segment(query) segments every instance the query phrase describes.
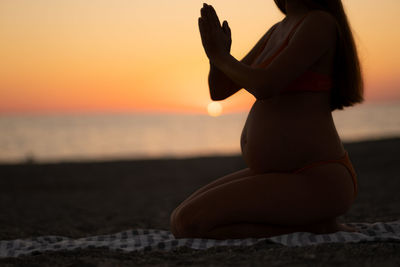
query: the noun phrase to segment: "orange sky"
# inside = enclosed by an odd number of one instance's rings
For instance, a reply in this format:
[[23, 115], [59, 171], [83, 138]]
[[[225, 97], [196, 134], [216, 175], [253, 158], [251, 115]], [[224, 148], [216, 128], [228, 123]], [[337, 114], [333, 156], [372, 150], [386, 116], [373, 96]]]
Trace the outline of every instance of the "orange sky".
[[[171, 0], [146, 1], [124, 0], [111, 1], [101, 0], [58, 0], [0, 0], [0, 114], [17, 113], [102, 112], [169, 112], [195, 112], [206, 113], [206, 105], [211, 102], [207, 86], [208, 62], [202, 47], [197, 25], [197, 20], [203, 1]], [[370, 0], [356, 1], [343, 1], [355, 35], [364, 71], [367, 102], [393, 100], [400, 100], [400, 37], [399, 0], [374, 1]], [[240, 60], [270, 26], [283, 17], [272, 0], [240, 1], [236, 0], [207, 2], [215, 7], [221, 20], [228, 20], [232, 29], [233, 40], [232, 54]], [[242, 90], [231, 98], [222, 102], [225, 112], [249, 110], [255, 98]]]

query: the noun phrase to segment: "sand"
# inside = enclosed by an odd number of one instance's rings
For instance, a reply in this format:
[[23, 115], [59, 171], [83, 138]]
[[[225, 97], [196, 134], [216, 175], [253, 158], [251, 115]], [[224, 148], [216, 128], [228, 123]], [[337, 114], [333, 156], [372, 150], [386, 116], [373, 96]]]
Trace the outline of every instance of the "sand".
[[[225, 157], [205, 157], [181, 159], [166, 159], [75, 163], [0, 165], [0, 240], [46, 235], [60, 235], [72, 237], [79, 237], [117, 232], [135, 228], [146, 228], [169, 229], [169, 215], [176, 206], [198, 188], [219, 177], [246, 167], [240, 155]], [[341, 244], [328, 244], [298, 248], [292, 248], [271, 244], [259, 244], [251, 247], [237, 248], [233, 247], [213, 248], [204, 251], [182, 248], [169, 252], [133, 252], [127, 254], [100, 249], [77, 250], [70, 252], [54, 252], [16, 258], [0, 259], [0, 266], [64, 266], [175, 265], [214, 266], [229, 265], [280, 266], [341, 266], [400, 266], [400, 243], [378, 243]], [[359, 195], [350, 211], [338, 220], [342, 222], [366, 222], [400, 220], [400, 155], [400, 138], [386, 139], [344, 144], [357, 171], [359, 183]]]

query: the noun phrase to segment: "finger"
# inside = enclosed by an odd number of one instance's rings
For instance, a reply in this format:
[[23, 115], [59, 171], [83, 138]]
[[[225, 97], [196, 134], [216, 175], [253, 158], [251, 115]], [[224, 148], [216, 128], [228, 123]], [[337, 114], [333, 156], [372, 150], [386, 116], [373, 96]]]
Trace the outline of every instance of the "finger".
[[214, 23], [219, 27], [221, 27], [221, 24], [214, 8], [210, 5], [208, 8], [209, 12], [209, 16], [210, 18], [213, 22]]
[[203, 34], [204, 36], [204, 20], [200, 17], [198, 20], [199, 29], [202, 36]]
[[202, 10], [203, 17], [209, 19], [210, 19], [209, 5], [208, 5], [204, 3], [204, 4], [201, 10]]
[[201, 14], [204, 19], [205, 20], [209, 21], [210, 23], [210, 21], [214, 24], [212, 15], [210, 14], [210, 10], [208, 5], [205, 4], [201, 10]]
[[226, 25], [226, 21], [225, 20], [222, 24], [222, 30], [223, 30], [225, 34], [229, 36], [229, 28], [227, 24]]
[[226, 24], [226, 21], [224, 21], [222, 25], [223, 32], [228, 35], [229, 33], [229, 31]]
[[225, 21], [226, 23], [226, 27], [228, 31], [229, 36], [231, 36], [231, 30], [227, 21]]
[[218, 18], [213, 11], [212, 7], [210, 6], [208, 6], [206, 10], [207, 10], [207, 16], [210, 21], [211, 24], [216, 27], [221, 27], [221, 25]]
[[203, 17], [202, 19], [202, 23], [203, 27], [206, 31], [210, 31], [211, 29], [211, 27], [209, 19], [207, 17]]
[[208, 8], [204, 8], [203, 14], [204, 22], [207, 28], [211, 30], [211, 28], [215, 27], [216, 26], [209, 12]]
[[202, 39], [204, 39], [208, 37], [208, 33], [209, 31], [207, 30], [207, 26], [205, 20], [203, 18], [199, 18], [198, 20], [199, 28]]
[[207, 18], [206, 9], [204, 6], [203, 9], [202, 7], [200, 11], [202, 18], [205, 18], [203, 19]]
[[201, 15], [204, 19], [207, 18], [208, 14], [207, 16], [207, 4], [204, 3], [202, 8], [200, 10]]
[[209, 28], [209, 21], [206, 8], [202, 8], [201, 10], [201, 14], [202, 22], [204, 28]]
[[228, 34], [228, 31], [226, 27], [225, 20], [222, 25], [222, 29], [225, 34]]

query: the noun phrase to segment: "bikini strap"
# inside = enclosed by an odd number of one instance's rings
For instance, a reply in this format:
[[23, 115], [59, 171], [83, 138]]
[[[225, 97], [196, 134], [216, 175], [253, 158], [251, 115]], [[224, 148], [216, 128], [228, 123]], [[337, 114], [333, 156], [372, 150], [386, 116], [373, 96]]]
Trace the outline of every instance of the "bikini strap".
[[323, 165], [327, 163], [340, 163], [344, 165], [348, 168], [352, 175], [356, 176], [356, 173], [353, 167], [351, 162], [347, 151], [346, 150], [344, 156], [338, 159], [324, 160], [311, 163], [299, 169], [292, 171], [295, 173], [301, 172], [305, 170], [316, 166]]

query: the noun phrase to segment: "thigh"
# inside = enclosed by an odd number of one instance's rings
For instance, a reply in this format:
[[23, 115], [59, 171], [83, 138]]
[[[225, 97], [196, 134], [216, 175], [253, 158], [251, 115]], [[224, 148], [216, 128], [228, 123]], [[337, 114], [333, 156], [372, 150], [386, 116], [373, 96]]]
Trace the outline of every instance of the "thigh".
[[175, 213], [184, 206], [190, 201], [197, 196], [213, 188], [232, 181], [253, 175], [254, 173], [253, 171], [248, 168], [243, 169], [230, 174], [226, 175], [211, 182], [198, 189], [194, 192], [175, 208], [176, 209], [172, 212], [172, 216], [175, 216]]
[[188, 199], [192, 198], [193, 196], [197, 195], [217, 186], [239, 179], [246, 177], [251, 176], [255, 174], [253, 171], [248, 168], [243, 169], [230, 174], [226, 175], [215, 180], [205, 185], [194, 192]]
[[186, 203], [178, 212], [175, 217], [179, 226], [192, 231], [207, 231], [221, 225], [236, 223], [266, 223], [276, 225], [301, 225], [313, 223], [336, 217], [346, 212], [343, 205], [337, 202], [337, 191], [342, 189], [335, 184], [321, 178], [303, 174], [283, 173], [265, 173], [241, 178], [221, 184], [198, 195]]

